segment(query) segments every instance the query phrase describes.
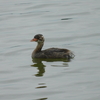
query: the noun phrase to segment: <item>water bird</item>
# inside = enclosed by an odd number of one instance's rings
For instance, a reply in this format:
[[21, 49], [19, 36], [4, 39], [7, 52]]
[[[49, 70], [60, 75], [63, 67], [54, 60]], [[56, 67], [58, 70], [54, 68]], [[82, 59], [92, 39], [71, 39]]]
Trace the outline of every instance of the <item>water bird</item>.
[[65, 58], [69, 59], [74, 57], [74, 55], [70, 50], [61, 48], [49, 48], [45, 50], [42, 50], [43, 44], [44, 46], [44, 40], [45, 42], [44, 36], [42, 34], [38, 34], [36, 35], [35, 35], [33, 39], [30, 41], [33, 42], [33, 41], [37, 42], [37, 46], [36, 47], [32, 53], [32, 58], [44, 58], [49, 59], [47, 58], [54, 59], [61, 59]]

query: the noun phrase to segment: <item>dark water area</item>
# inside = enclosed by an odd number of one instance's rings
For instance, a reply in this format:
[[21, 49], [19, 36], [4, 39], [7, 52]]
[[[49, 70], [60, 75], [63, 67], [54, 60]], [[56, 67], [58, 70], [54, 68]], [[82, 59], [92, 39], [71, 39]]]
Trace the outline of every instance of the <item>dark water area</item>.
[[[100, 100], [100, 63], [99, 58], [100, 60], [100, 51], [99, 53], [100, 47], [100, 0], [85, 0], [87, 1], [79, 0], [41, 0], [35, 1], [37, 0], [10, 0], [6, 1], [2, 0], [0, 2], [0, 59], [0, 100]], [[40, 59], [36, 59], [32, 60], [31, 55], [32, 51], [36, 48], [36, 43], [34, 42], [31, 43], [30, 40], [37, 34], [43, 34], [45, 38], [45, 44], [43, 49], [54, 47], [61, 48], [65, 48], [69, 49], [74, 52], [75, 58], [70, 61], [64, 60], [57, 60], [59, 59], [54, 60], [52, 59], [48, 60]]]

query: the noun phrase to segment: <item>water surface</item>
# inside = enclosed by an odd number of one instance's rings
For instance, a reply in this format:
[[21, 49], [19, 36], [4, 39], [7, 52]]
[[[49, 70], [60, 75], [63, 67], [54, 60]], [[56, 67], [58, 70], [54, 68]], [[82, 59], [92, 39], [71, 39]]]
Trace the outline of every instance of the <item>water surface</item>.
[[[0, 48], [0, 99], [3, 100], [61, 100], [92, 100], [97, 99], [95, 100], [100, 100], [100, 77], [99, 79], [100, 73], [100, 51], [99, 53], [100, 47], [100, 0], [89, 0], [85, 1], [81, 0], [41, 0], [36, 1], [34, 0], [8, 0], [10, 1], [1, 0], [0, 3]], [[58, 60], [40, 60], [32, 61], [31, 56], [32, 51], [36, 47], [36, 43], [31, 43], [30, 41], [35, 35], [40, 33], [43, 34], [45, 38], [45, 44], [43, 48], [44, 49], [52, 47], [67, 48], [73, 51], [76, 57], [70, 61]]]

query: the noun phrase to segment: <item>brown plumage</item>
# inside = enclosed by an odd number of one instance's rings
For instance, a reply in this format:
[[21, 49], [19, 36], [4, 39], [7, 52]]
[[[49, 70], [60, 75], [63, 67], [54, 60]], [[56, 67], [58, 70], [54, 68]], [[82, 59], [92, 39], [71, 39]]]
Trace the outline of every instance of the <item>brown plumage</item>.
[[38, 34], [34, 36], [34, 38], [30, 41], [32, 42], [33, 41], [37, 42], [37, 46], [33, 52], [32, 54], [32, 58], [47, 58], [60, 59], [58, 58], [62, 59], [60, 58], [65, 58], [69, 59], [74, 57], [74, 55], [71, 51], [67, 49], [55, 48], [50, 48], [45, 50], [41, 50], [44, 44], [44, 38], [42, 34]]

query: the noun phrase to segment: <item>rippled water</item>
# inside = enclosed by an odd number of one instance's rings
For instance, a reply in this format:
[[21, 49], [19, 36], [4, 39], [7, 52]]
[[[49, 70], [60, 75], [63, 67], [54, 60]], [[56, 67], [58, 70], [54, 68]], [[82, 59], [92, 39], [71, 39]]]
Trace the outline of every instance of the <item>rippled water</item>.
[[[1, 0], [0, 3], [0, 48], [0, 100], [67, 100], [99, 100], [100, 98], [100, 60], [99, 62], [100, 56], [100, 51], [99, 53], [100, 47], [100, 0], [85, 0], [87, 1], [79, 0], [36, 0], [11, 0], [5, 1], [7, 0]], [[43, 34], [45, 38], [45, 44], [43, 48], [44, 49], [52, 47], [67, 48], [73, 51], [75, 55], [75, 58], [68, 62], [63, 60], [42, 60], [31, 59], [31, 54], [37, 43], [31, 43], [30, 41], [37, 32]]]

